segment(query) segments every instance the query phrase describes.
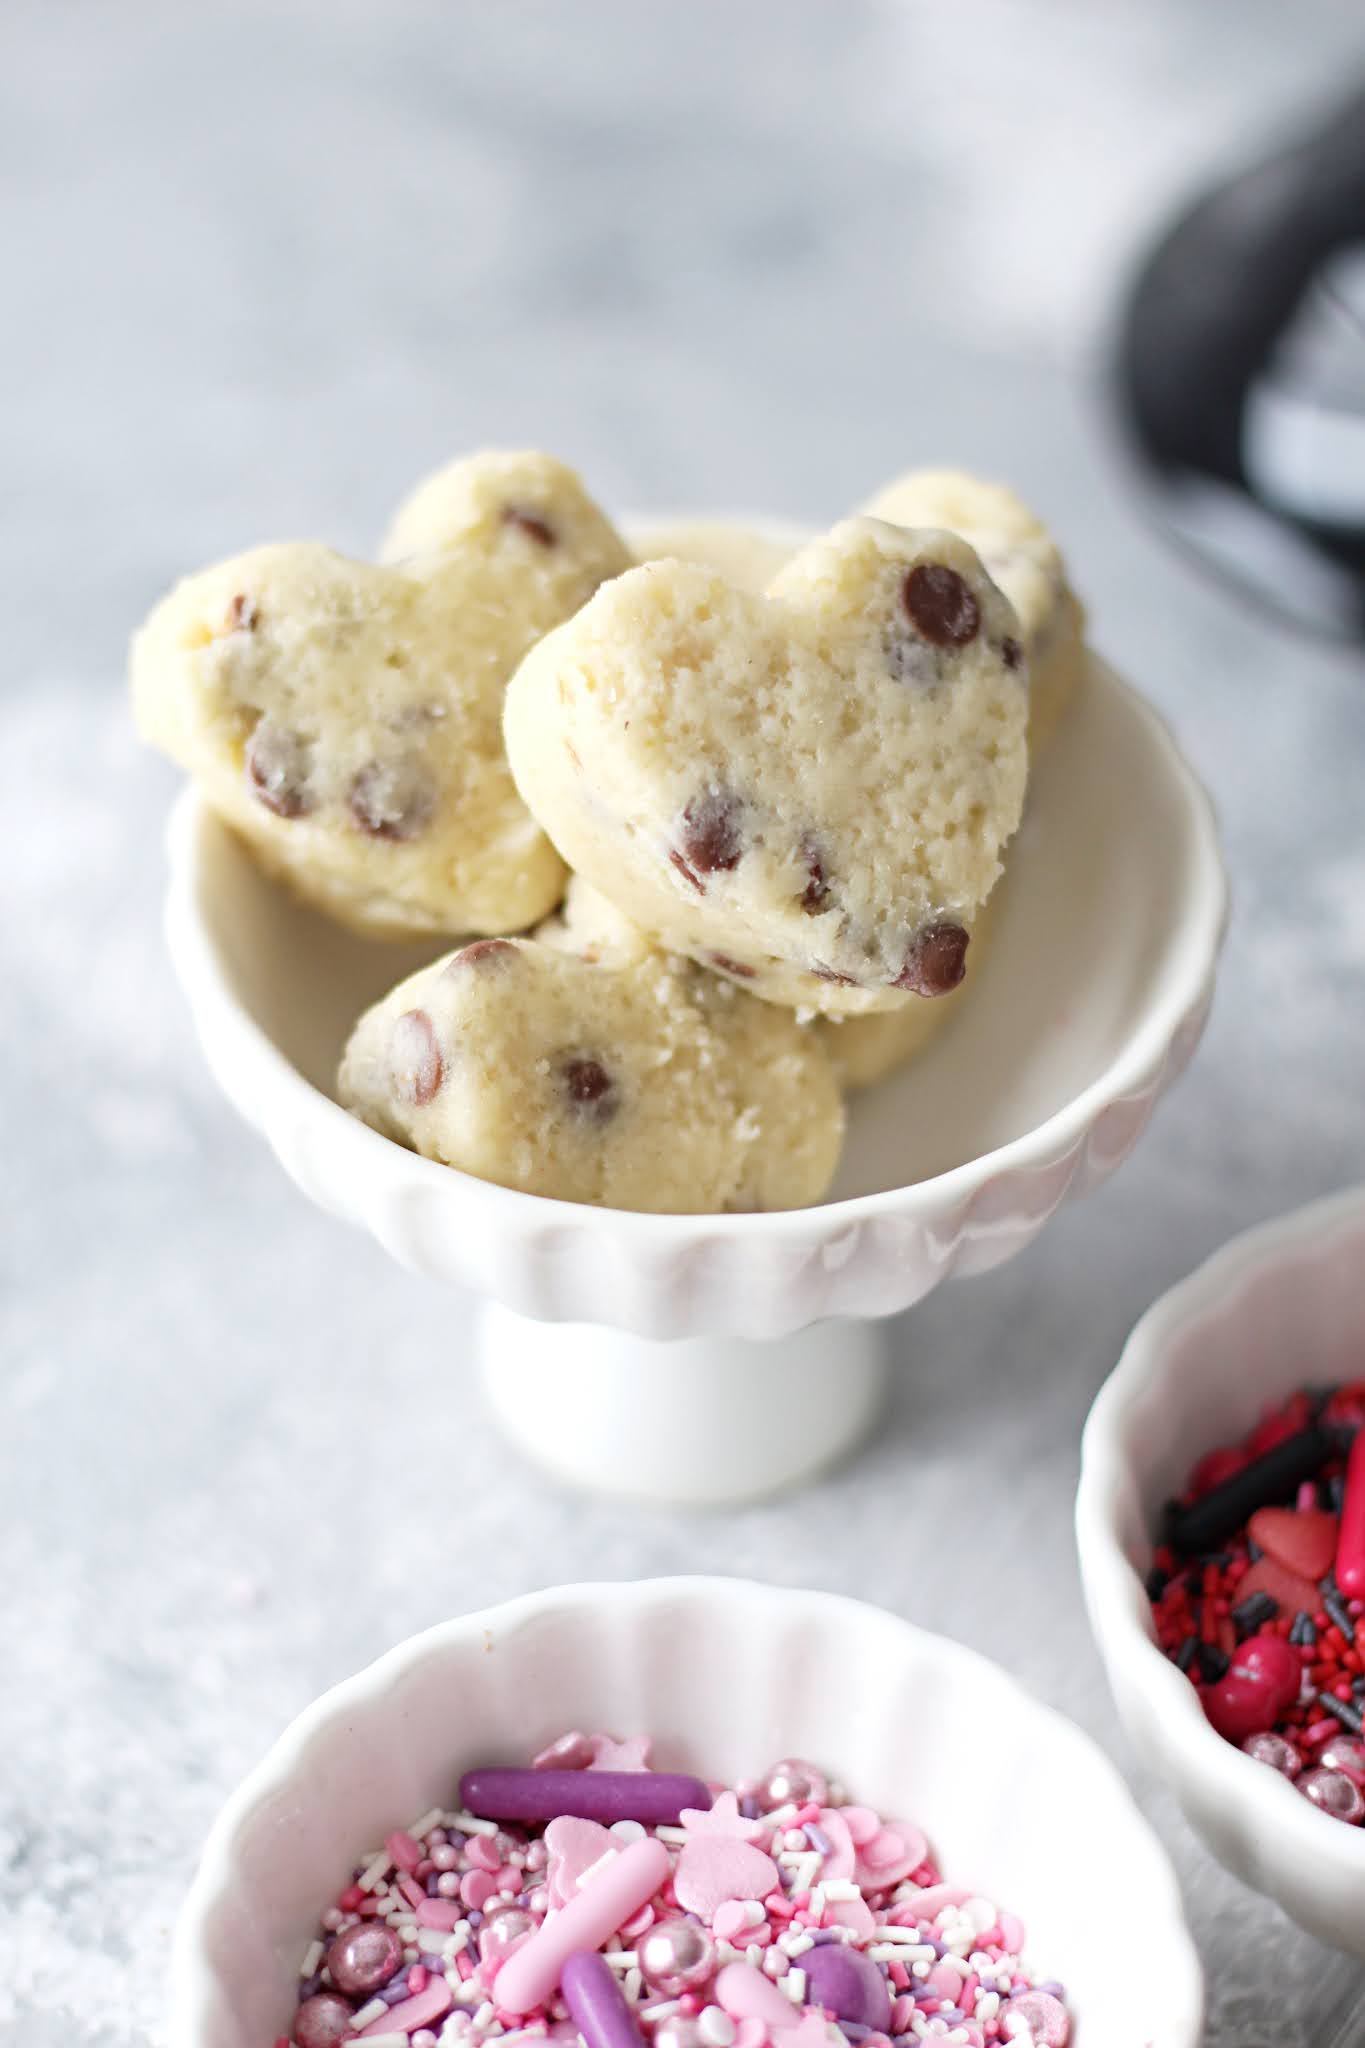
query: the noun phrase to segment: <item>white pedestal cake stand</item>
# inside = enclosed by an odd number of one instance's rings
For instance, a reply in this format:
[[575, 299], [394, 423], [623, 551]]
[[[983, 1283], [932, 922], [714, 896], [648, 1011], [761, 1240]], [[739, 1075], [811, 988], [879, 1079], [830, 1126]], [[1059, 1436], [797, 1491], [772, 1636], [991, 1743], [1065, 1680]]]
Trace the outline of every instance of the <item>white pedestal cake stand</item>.
[[529, 1455], [564, 1478], [612, 1495], [707, 1504], [753, 1498], [799, 1481], [848, 1451], [872, 1423], [887, 1373], [873, 1321], [913, 1304], [948, 1275], [982, 1272], [1026, 1247], [1064, 1199], [1090, 1190], [1128, 1155], [1158, 1098], [1189, 1060], [1208, 1012], [1226, 909], [1225, 882], [1212, 810], [1163, 723], [1098, 660], [1038, 767], [977, 988], [947, 1033], [905, 1072], [853, 1099], [846, 1157], [828, 1200], [804, 1211], [718, 1216], [641, 1216], [538, 1199], [475, 1180], [406, 1152], [346, 1115], [329, 1094], [343, 1040], [360, 1010], [441, 946], [418, 949], [365, 942], [297, 905], [260, 873], [238, 839], [190, 792], [177, 804], [170, 835], [169, 945], [208, 1059], [226, 1094], [267, 1139], [294, 1180], [323, 1207], [371, 1230], [401, 1263], [487, 1297], [477, 1349], [488, 1397], [503, 1427]]

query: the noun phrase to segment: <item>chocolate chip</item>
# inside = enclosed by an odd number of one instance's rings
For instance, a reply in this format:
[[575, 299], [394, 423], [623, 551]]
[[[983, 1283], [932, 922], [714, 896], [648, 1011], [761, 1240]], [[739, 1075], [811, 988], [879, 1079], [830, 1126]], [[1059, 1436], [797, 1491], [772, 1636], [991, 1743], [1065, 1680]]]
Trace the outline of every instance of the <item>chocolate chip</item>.
[[313, 806], [307, 785], [310, 763], [308, 746], [299, 736], [262, 718], [248, 740], [244, 757], [245, 776], [250, 794], [266, 808], [282, 818], [291, 819], [305, 815]]
[[1024, 651], [1019, 641], [1007, 635], [1001, 642], [1000, 652], [1007, 668], [1013, 671], [1019, 670], [1024, 662]]
[[429, 1104], [440, 1088], [444, 1077], [444, 1064], [431, 1017], [420, 1008], [399, 1015], [393, 1027], [389, 1049], [390, 1074], [394, 1091], [400, 1100], [418, 1107]]
[[744, 979], [756, 978], [758, 969], [717, 952], [707, 955], [708, 963], [721, 973]]
[[830, 890], [826, 873], [819, 851], [809, 836], [801, 842], [801, 856], [809, 879], [800, 899], [801, 908], [808, 914], [816, 915], [827, 907], [830, 899]]
[[615, 1085], [607, 1069], [594, 1056], [574, 1055], [562, 1061], [559, 1071], [565, 1092], [575, 1111], [586, 1118], [599, 1123], [608, 1121], [620, 1107]]
[[678, 830], [679, 846], [670, 853], [672, 862], [694, 887], [704, 892], [703, 875], [735, 869], [741, 857], [743, 842], [740, 828], [741, 802], [730, 790], [712, 787], [691, 799], [683, 811]]
[[244, 593], [237, 593], [232, 599], [229, 606], [230, 630], [250, 631], [255, 629], [259, 615], [256, 599]]
[[398, 760], [372, 763], [353, 779], [348, 798], [350, 813], [357, 826], [371, 836], [390, 841], [406, 841], [420, 834], [435, 807], [435, 791], [424, 768], [408, 759]]
[[892, 985], [927, 998], [946, 994], [958, 986], [964, 977], [969, 935], [961, 925], [948, 920], [939, 920], [924, 927], [915, 938], [901, 970]]
[[504, 508], [502, 514], [503, 524], [517, 528], [541, 546], [548, 549], [555, 546], [558, 538], [555, 530], [542, 516], [532, 509], [516, 505], [509, 505]]
[[493, 937], [477, 940], [467, 945], [454, 955], [448, 964], [447, 973], [469, 967], [491, 967], [500, 970], [510, 964], [518, 949], [509, 939]]
[[903, 603], [912, 622], [925, 639], [938, 646], [962, 647], [970, 643], [979, 630], [981, 617], [978, 601], [966, 581], [957, 571], [939, 563], [921, 563], [909, 570], [903, 585]]

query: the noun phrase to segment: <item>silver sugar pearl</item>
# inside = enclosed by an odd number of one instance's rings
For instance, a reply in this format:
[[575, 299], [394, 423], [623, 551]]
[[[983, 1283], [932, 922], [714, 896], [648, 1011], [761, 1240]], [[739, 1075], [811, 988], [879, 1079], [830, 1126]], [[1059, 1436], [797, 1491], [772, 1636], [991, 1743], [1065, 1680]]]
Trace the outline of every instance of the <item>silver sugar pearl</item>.
[[637, 1961], [642, 1975], [651, 1988], [667, 1998], [676, 1998], [707, 1980], [715, 1965], [715, 1947], [707, 1931], [695, 1921], [678, 1917], [661, 1921], [650, 1927], [637, 1944]]

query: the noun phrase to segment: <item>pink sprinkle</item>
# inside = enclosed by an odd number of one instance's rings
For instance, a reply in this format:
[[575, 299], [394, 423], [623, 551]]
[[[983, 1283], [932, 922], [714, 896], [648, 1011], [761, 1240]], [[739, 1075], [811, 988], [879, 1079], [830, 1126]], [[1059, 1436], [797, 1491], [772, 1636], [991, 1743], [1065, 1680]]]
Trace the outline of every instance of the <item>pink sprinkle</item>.
[[940, 1884], [924, 1889], [906, 1902], [903, 1911], [910, 1915], [910, 1921], [901, 1924], [912, 1924], [916, 1921], [934, 1918], [946, 1908], [962, 1904], [972, 1895], [965, 1887], [946, 1884]]
[[481, 1911], [489, 1899], [496, 1895], [498, 1887], [495, 1877], [485, 1870], [475, 1870], [466, 1873], [460, 1883], [460, 1896], [467, 1909]]
[[488, 1837], [477, 1834], [468, 1844], [466, 1851], [466, 1861], [473, 1868], [490, 1873], [495, 1873], [499, 1870], [502, 1858]]
[[891, 1962], [888, 1967], [888, 1977], [897, 1990], [904, 1992], [910, 1989], [912, 1980], [906, 1965], [900, 1962]]
[[894, 2033], [902, 2033], [908, 2028], [916, 2010], [916, 1999], [911, 1995], [902, 1995], [895, 2000], [893, 2006], [892, 2025]]
[[999, 1928], [1002, 1947], [1013, 1954], [1019, 1954], [1024, 1946], [1025, 1932], [1022, 1922], [1013, 1913], [1003, 1912], [999, 1915]]
[[410, 2034], [444, 2016], [454, 2003], [453, 1994], [445, 1979], [435, 1979], [420, 1995], [398, 2003], [359, 2032], [358, 2038], [398, 2031]]
[[404, 1830], [398, 1830], [386, 1838], [385, 1847], [388, 1854], [399, 1868], [410, 1874], [415, 1871], [422, 1860], [423, 1851], [413, 1837]]
[[412, 1907], [417, 1908], [426, 1901], [426, 1895], [422, 1887], [410, 1876], [405, 1875], [398, 1880], [397, 1888]]
[[423, 1965], [415, 1965], [408, 1971], [407, 1986], [410, 1995], [416, 1996], [425, 1990], [429, 1979], [429, 1973]]
[[457, 1927], [463, 1915], [461, 1909], [452, 1902], [438, 1898], [425, 1898], [415, 1911], [418, 1924], [425, 1927], [451, 1932]]
[[363, 1906], [368, 1896], [356, 1883], [347, 1887], [338, 1897], [337, 1906], [343, 1912], [355, 1912]]

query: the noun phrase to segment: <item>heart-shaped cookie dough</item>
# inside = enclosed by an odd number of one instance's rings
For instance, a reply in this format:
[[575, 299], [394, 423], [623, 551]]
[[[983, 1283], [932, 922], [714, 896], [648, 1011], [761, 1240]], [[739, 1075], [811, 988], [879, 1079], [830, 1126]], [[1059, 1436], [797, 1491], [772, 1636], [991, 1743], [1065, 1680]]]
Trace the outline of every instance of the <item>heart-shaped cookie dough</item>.
[[212, 804], [245, 836], [262, 862], [308, 900], [362, 931], [396, 935], [517, 929], [546, 913], [562, 891], [563, 866], [517, 796], [502, 749], [501, 720], [505, 681], [530, 646], [628, 563], [624, 545], [570, 470], [546, 456], [488, 454], [454, 464], [421, 488], [395, 522], [385, 566], [356, 562], [314, 543], [263, 547], [188, 578], [157, 607], [133, 644], [133, 690], [141, 730], [194, 775]]
[[1010, 489], [957, 470], [926, 469], [908, 472], [879, 491], [865, 508], [869, 515], [907, 528], [934, 527], [951, 530], [967, 540], [1015, 609], [1028, 664], [1030, 687], [1030, 746], [1036, 749], [1054, 727], [1085, 667], [1084, 612], [1068, 581], [1064, 561], [1053, 537], [1031, 508]]
[[483, 939], [407, 979], [356, 1024], [339, 1075], [339, 1099], [371, 1126], [430, 1157], [484, 1179], [534, 1194], [628, 1209], [693, 1213], [796, 1206], [820, 1199], [834, 1172], [842, 1139], [843, 1109], [830, 1063], [814, 1031], [678, 957], [650, 954], [634, 961], [598, 962], [530, 940]]
[[842, 1014], [897, 1008], [913, 997], [946, 993], [962, 979], [969, 926], [999, 876], [1001, 851], [1019, 821], [1027, 772], [1027, 692], [1017, 618], [970, 547], [956, 535], [850, 520], [791, 559], [762, 596], [740, 590], [699, 564], [648, 563], [620, 577], [528, 654], [508, 689], [505, 724], [509, 761], [525, 800], [570, 865], [646, 931], [771, 1002]]

